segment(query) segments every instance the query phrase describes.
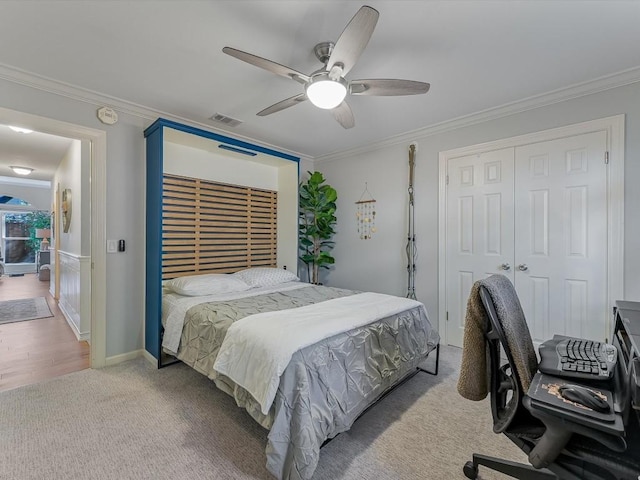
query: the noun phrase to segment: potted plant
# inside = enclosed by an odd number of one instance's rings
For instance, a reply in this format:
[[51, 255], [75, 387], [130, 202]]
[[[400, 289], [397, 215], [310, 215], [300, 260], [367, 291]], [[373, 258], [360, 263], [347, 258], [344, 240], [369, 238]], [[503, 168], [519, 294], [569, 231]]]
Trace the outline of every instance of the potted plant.
[[312, 284], [319, 284], [319, 269], [328, 267], [336, 261], [328, 252], [334, 244], [331, 239], [335, 232], [334, 227], [337, 220], [335, 215], [336, 209], [337, 192], [331, 186], [324, 184], [325, 180], [321, 172], [308, 172], [309, 176], [306, 182], [301, 182], [299, 190], [299, 247], [301, 251], [300, 260], [307, 265], [307, 277]]
[[40, 249], [42, 239], [36, 237], [36, 229], [49, 229], [51, 225], [51, 221], [50, 212], [38, 210], [27, 214], [25, 222], [27, 224], [29, 233], [29, 240], [27, 240], [27, 244], [34, 252]]

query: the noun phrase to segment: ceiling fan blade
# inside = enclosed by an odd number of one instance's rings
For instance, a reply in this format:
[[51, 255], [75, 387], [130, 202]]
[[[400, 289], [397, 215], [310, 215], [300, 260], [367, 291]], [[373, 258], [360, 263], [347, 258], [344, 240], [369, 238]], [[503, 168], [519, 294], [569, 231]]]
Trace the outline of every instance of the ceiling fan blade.
[[350, 71], [353, 67], [368, 43], [377, 23], [379, 12], [373, 8], [368, 6], [363, 6], [357, 12], [345, 28], [338, 40], [336, 41], [327, 64], [328, 72], [337, 63], [342, 64], [342, 74], [343, 76]]
[[309, 81], [309, 76], [288, 67], [258, 56], [230, 47], [225, 47], [221, 50], [227, 54], [245, 62], [263, 69], [281, 76], [290, 78], [300, 83], [304, 84]]
[[344, 101], [336, 107], [330, 110], [333, 116], [346, 130], [355, 126], [355, 122], [353, 114], [351, 109], [347, 103]]
[[303, 93], [298, 95], [288, 98], [270, 106], [261, 111], [256, 114], [259, 116], [264, 116], [272, 114], [298, 104], [308, 99], [305, 93]]
[[354, 80], [350, 82], [349, 89], [349, 93], [353, 95], [388, 96], [414, 95], [427, 93], [430, 87], [430, 83], [409, 80], [391, 79], [369, 79], [367, 80]]

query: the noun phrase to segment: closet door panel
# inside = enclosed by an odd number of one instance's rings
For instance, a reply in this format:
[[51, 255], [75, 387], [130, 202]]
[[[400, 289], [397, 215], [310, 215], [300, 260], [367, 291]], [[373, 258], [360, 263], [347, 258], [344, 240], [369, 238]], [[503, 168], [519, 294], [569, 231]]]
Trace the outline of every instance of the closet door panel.
[[475, 281], [495, 273], [502, 273], [512, 278], [513, 248], [514, 243], [513, 176], [514, 148], [508, 148], [475, 155], [456, 158], [448, 161], [447, 226], [447, 307], [448, 317], [447, 338], [449, 344], [462, 346], [466, 306], [471, 287]]
[[607, 288], [606, 251], [607, 234], [606, 204], [606, 167], [605, 162], [606, 132], [596, 132], [523, 146], [515, 148], [515, 285], [536, 344], [556, 333], [572, 336], [600, 339], [605, 338]]

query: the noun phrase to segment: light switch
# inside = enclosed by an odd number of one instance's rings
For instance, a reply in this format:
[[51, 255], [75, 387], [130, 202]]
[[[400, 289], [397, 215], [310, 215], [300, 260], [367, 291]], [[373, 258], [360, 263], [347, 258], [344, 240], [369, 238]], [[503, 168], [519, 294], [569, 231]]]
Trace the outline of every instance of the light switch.
[[118, 242], [117, 240], [107, 240], [107, 253], [115, 253], [117, 252], [117, 248]]

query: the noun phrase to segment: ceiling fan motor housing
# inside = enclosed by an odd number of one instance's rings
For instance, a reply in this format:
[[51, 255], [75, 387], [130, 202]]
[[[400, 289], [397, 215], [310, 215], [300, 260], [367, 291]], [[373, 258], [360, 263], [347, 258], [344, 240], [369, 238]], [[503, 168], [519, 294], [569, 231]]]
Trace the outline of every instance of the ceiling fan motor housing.
[[314, 48], [314, 53], [317, 58], [321, 62], [326, 65], [330, 57], [334, 47], [334, 42], [322, 42], [317, 44]]

